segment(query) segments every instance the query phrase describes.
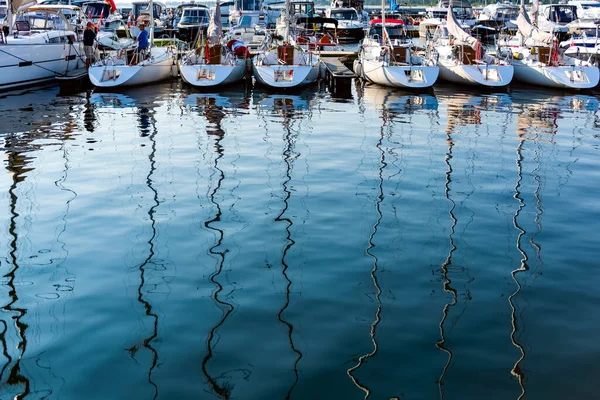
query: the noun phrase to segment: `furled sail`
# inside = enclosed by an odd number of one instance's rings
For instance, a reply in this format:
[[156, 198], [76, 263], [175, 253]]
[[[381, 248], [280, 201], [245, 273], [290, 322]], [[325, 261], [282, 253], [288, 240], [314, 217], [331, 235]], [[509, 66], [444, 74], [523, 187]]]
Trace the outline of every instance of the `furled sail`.
[[24, 9], [31, 6], [35, 5], [37, 3], [36, 0], [9, 0], [8, 3], [11, 7], [13, 15], [14, 14], [16, 14], [20, 9]]
[[211, 44], [215, 44], [219, 43], [222, 35], [222, 24], [221, 15], [220, 2], [221, 1], [217, 0], [216, 5], [214, 10], [211, 14], [211, 16], [207, 30], [207, 34], [208, 40]]
[[476, 48], [478, 41], [477, 39], [471, 36], [461, 28], [453, 13], [452, 8], [452, 1], [448, 7], [447, 20], [447, 29], [449, 34], [453, 36], [456, 40], [461, 42], [466, 43], [474, 49]]
[[541, 31], [537, 28], [532, 25], [527, 14], [522, 6], [521, 6], [517, 22], [518, 29], [521, 35], [525, 38], [532, 38], [534, 41], [539, 42], [546, 44], [550, 44], [554, 41], [554, 36], [547, 32]]

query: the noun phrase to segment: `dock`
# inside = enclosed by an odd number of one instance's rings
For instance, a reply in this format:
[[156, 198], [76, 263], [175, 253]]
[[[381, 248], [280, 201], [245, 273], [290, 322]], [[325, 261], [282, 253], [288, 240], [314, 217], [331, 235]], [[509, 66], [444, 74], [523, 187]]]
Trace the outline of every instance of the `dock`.
[[91, 84], [88, 77], [88, 73], [87, 68], [83, 67], [71, 71], [66, 74], [61, 76], [57, 76], [56, 78], [59, 83], [59, 89], [61, 94], [70, 94], [80, 92], [88, 88]]
[[333, 57], [328, 54], [328, 56], [322, 56], [321, 60], [322, 60], [326, 68], [326, 73], [325, 80], [331, 92], [338, 96], [344, 97], [344, 95], [350, 95], [352, 79], [356, 76], [343, 62], [352, 60], [346, 57]]

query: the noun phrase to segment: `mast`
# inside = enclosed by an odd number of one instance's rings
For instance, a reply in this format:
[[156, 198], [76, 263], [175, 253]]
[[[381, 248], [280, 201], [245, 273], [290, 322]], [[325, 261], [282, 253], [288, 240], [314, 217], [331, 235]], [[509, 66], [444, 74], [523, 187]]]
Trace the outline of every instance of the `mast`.
[[154, 33], [154, 15], [153, 0], [149, 0], [150, 16], [150, 26], [149, 33], [150, 47], [153, 47]]
[[291, 12], [290, 6], [291, 8], [290, 0], [286, 0], [286, 22], [285, 27], [284, 42], [288, 42], [290, 24]]

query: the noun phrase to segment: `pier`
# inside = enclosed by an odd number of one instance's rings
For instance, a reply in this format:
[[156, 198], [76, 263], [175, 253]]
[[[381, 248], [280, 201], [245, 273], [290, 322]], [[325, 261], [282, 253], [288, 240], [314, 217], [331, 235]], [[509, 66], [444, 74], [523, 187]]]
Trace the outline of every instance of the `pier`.
[[321, 58], [325, 66], [326, 71], [325, 80], [331, 92], [336, 96], [345, 97], [344, 95], [349, 95], [351, 91], [351, 84], [352, 80], [355, 76], [354, 72], [345, 65], [343, 61], [347, 61], [351, 60], [347, 56], [343, 57], [333, 57], [328, 55], [327, 57], [323, 57]]
[[83, 67], [71, 71], [64, 75], [55, 77], [59, 84], [59, 89], [61, 94], [70, 94], [82, 91], [91, 85], [88, 77], [88, 73], [87, 68]]

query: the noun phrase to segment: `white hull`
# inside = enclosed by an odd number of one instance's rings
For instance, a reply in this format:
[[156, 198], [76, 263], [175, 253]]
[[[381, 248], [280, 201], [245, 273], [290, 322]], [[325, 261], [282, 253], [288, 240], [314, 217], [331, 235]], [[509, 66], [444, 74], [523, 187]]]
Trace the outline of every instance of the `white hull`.
[[501, 64], [492, 57], [485, 55], [484, 58], [488, 62], [477, 61], [473, 54], [465, 54], [464, 58], [470, 62], [461, 62], [453, 52], [452, 47], [447, 45], [442, 45], [437, 47], [439, 55], [438, 63], [440, 67], [440, 78], [446, 81], [467, 85], [487, 87], [501, 87], [509, 85], [513, 79], [514, 71], [513, 65]]
[[376, 84], [387, 86], [402, 88], [410, 88], [414, 89], [431, 87], [437, 80], [439, 72], [439, 67], [435, 66], [414, 65], [412, 66], [406, 65], [402, 66], [390, 65], [384, 62], [375, 60], [365, 60], [364, 58], [359, 62], [355, 62], [355, 73], [360, 77]]
[[514, 61], [515, 79], [525, 83], [553, 88], [574, 89], [591, 89], [598, 85], [600, 76], [598, 68], [594, 66], [562, 66], [554, 67], [543, 65], [530, 65], [518, 61]]
[[124, 59], [116, 58], [105, 60], [91, 66], [88, 72], [89, 78], [91, 82], [94, 86], [108, 88], [122, 86], [133, 86], [147, 84], [157, 82], [173, 76], [174, 57], [172, 49], [163, 47], [153, 47], [151, 50], [151, 57], [141, 62], [137, 65], [125, 65]]
[[440, 78], [450, 82], [475, 86], [492, 87], [501, 87], [509, 85], [513, 79], [514, 69], [512, 65], [503, 65], [475, 64], [471, 65], [457, 64], [450, 60], [445, 60], [443, 63], [440, 59]]
[[310, 84], [316, 82], [319, 77], [319, 69], [320, 59], [317, 55], [303, 51], [302, 49], [296, 48], [294, 50], [293, 62], [289, 65], [282, 64], [278, 58], [277, 47], [267, 52], [262, 53], [256, 56], [253, 60], [253, 74], [258, 83], [274, 88], [293, 88]]
[[80, 60], [78, 56], [83, 55], [83, 45], [79, 42], [75, 42], [72, 46], [66, 43], [48, 44], [11, 44], [11, 37], [8, 37], [8, 44], [0, 44], [0, 90], [12, 89], [36, 84], [52, 80], [58, 75], [63, 75], [83, 65], [85, 61]]
[[185, 82], [193, 86], [200, 87], [212, 87], [234, 83], [244, 78], [246, 69], [245, 60], [237, 60], [235, 65], [217, 64], [206, 64], [186, 65], [179, 62], [179, 71], [182, 78]]
[[316, 82], [319, 76], [319, 67], [315, 65], [253, 65], [253, 74], [259, 83], [274, 88], [292, 88], [310, 84]]
[[559, 56], [559, 66], [551, 66], [546, 63], [546, 57], [550, 58], [550, 50], [544, 51], [544, 54], [536, 54], [542, 51], [540, 47], [535, 53], [530, 49], [525, 47], [521, 47], [514, 50], [514, 54], [517, 54], [519, 59], [514, 60], [515, 74], [515, 78], [525, 83], [554, 88], [573, 89], [590, 89], [598, 85], [600, 77], [599, 71], [597, 67], [585, 61], [565, 56]]

